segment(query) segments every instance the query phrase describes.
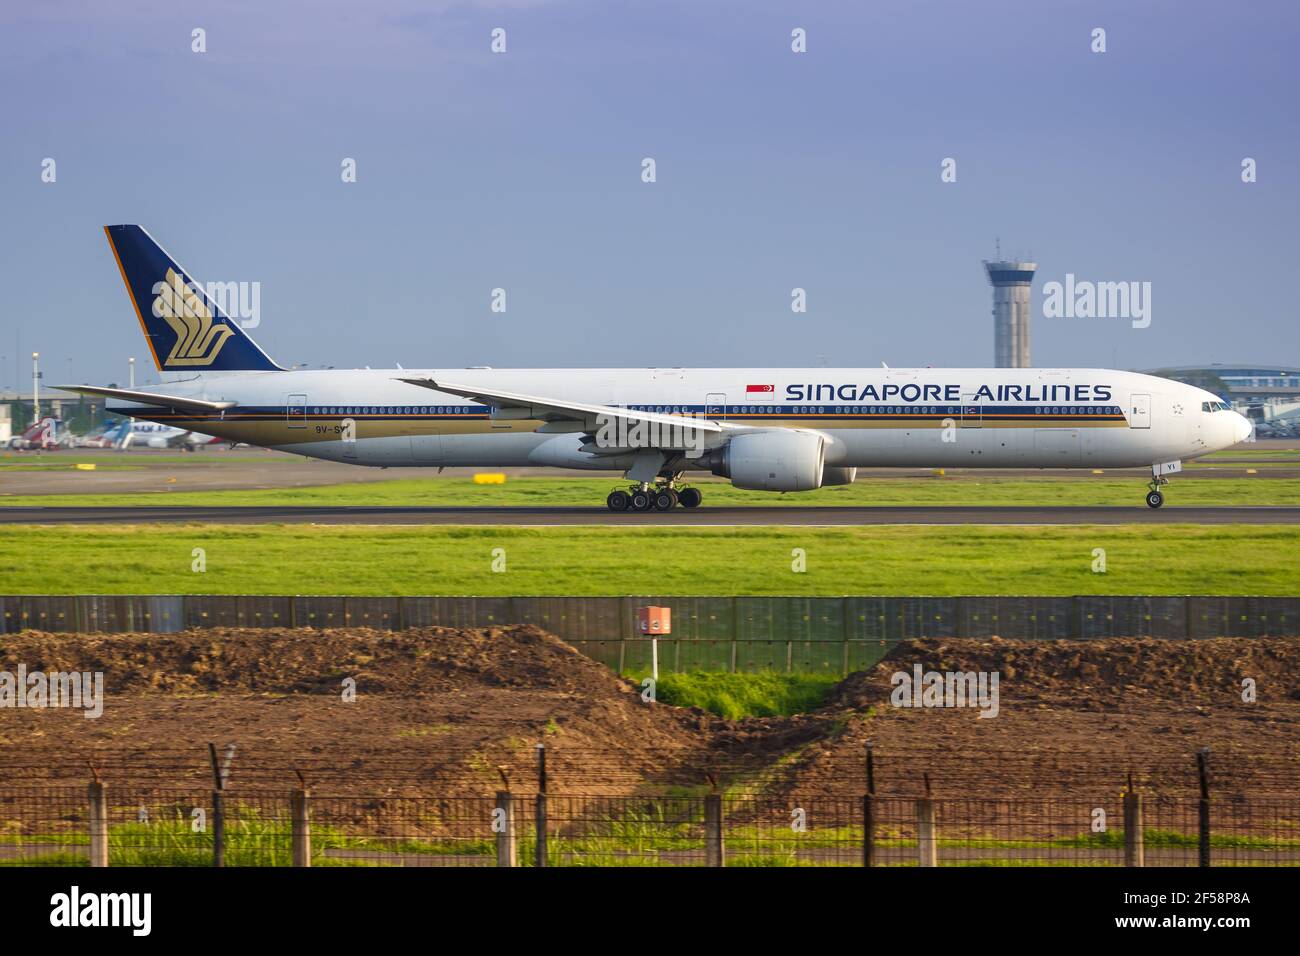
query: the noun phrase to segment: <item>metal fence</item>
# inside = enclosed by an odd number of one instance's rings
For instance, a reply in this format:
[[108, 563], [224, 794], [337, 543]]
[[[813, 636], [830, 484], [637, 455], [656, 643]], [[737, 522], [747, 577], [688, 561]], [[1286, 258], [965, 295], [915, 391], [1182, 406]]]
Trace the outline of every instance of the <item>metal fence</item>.
[[660, 649], [660, 666], [669, 670], [810, 670], [846, 673], [873, 665], [894, 641], [915, 638], [1095, 639], [1118, 637], [1188, 638], [1300, 636], [1300, 597], [1110, 596], [1042, 597], [419, 597], [265, 596], [86, 596], [0, 596], [0, 633], [31, 629], [61, 632], [174, 632], [197, 627], [366, 627], [395, 630], [425, 626], [480, 627], [527, 623], [544, 627], [584, 653], [621, 672], [649, 668], [649, 647], [636, 634], [636, 608], [650, 603], [672, 607], [674, 634]]
[[0, 837], [0, 865], [63, 866], [212, 866], [219, 856], [224, 866], [1016, 866], [1300, 866], [1300, 800], [1292, 798], [1200, 800], [1133, 792], [1097, 800], [1052, 797], [1039, 799], [866, 797], [861, 798], [726, 796], [496, 795], [460, 797], [354, 797], [295, 791], [225, 791], [218, 812], [211, 791], [157, 788], [141, 791], [91, 786], [0, 790], [5, 825]]

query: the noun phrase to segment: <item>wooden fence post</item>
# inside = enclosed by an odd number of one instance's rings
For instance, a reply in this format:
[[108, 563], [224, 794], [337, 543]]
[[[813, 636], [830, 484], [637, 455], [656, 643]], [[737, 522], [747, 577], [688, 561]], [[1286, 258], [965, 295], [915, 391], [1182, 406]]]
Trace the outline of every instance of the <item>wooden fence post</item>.
[[1199, 852], [1198, 866], [1203, 867], [1211, 866], [1210, 800], [1208, 770], [1209, 748], [1202, 748], [1197, 755], [1197, 760], [1200, 795], [1198, 810]]
[[311, 867], [311, 843], [309, 797], [309, 791], [305, 787], [291, 791], [291, 826], [292, 866], [297, 867]]
[[496, 836], [496, 866], [501, 867], [517, 867], [517, 857], [516, 835], [513, 808], [513, 799], [510, 791], [496, 791], [495, 812], [497, 829]]
[[924, 867], [937, 867], [937, 849], [935, 807], [934, 799], [926, 797], [916, 801], [917, 825], [918, 865]]
[[938, 865], [935, 803], [932, 797], [930, 777], [927, 773], [923, 775], [925, 796], [916, 802], [917, 824], [918, 865], [924, 867], [934, 867]]
[[212, 793], [213, 809], [212, 819], [213, 847], [213, 867], [224, 867], [224, 803], [222, 790], [214, 789]]
[[538, 764], [538, 793], [536, 798], [535, 813], [536, 840], [535, 855], [535, 866], [544, 868], [547, 864], [547, 809], [545, 745], [540, 743], [536, 745]]
[[215, 743], [209, 742], [209, 752], [214, 781], [214, 788], [212, 793], [213, 805], [212, 831], [213, 835], [213, 867], [223, 867], [225, 861], [224, 848], [224, 787], [229, 769], [229, 761], [233, 756], [233, 744], [228, 749], [227, 765], [224, 771], [218, 759]]
[[723, 867], [725, 863], [725, 853], [723, 831], [723, 819], [722, 796], [718, 793], [710, 793], [704, 797], [705, 849], [705, 865], [709, 867]]
[[1141, 794], [1135, 791], [1130, 774], [1127, 791], [1123, 795], [1124, 830], [1125, 836], [1124, 863], [1126, 867], [1144, 867], [1144, 827]]
[[109, 866], [108, 855], [108, 824], [105, 785], [97, 779], [89, 783], [89, 827], [90, 849], [89, 866], [94, 867], [105, 867]]
[[863, 798], [863, 867], [871, 867], [876, 865], [875, 839], [876, 817], [874, 775], [874, 743], [868, 742], [866, 746], [866, 791]]

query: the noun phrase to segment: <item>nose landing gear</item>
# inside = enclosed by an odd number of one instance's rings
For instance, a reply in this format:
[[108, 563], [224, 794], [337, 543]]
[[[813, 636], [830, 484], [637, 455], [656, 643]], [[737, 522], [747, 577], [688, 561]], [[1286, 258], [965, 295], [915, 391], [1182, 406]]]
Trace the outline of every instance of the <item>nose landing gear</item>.
[[1146, 504], [1153, 509], [1161, 507], [1164, 502], [1164, 497], [1160, 489], [1169, 483], [1169, 479], [1163, 475], [1168, 471], [1176, 470], [1170, 465], [1158, 465], [1152, 465], [1152, 479], [1148, 484], [1149, 491], [1146, 496]]

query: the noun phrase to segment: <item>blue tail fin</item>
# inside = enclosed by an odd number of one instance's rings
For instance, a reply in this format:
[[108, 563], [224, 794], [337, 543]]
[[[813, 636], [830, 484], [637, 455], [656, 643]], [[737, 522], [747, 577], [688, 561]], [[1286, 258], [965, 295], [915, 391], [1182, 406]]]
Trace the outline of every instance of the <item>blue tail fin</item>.
[[194, 280], [138, 225], [111, 225], [104, 228], [158, 369], [162, 371], [186, 371], [281, 370], [236, 323], [232, 321]]

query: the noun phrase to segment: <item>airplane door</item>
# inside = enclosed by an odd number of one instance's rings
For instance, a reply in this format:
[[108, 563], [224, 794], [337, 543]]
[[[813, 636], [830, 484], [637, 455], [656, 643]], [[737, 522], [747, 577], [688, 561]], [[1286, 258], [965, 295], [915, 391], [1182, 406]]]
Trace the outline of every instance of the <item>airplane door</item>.
[[708, 393], [706, 397], [705, 410], [706, 417], [710, 419], [724, 419], [726, 416], [726, 397], [725, 393]]
[[1129, 408], [1129, 422], [1130, 428], [1138, 428], [1149, 429], [1151, 425], [1151, 394], [1131, 394]]
[[306, 394], [292, 394], [287, 397], [286, 410], [286, 425], [290, 428], [306, 428]]
[[[357, 433], [358, 427], [356, 419], [350, 414], [346, 414], [341, 423], [340, 440], [342, 444], [342, 455], [344, 459], [356, 460], [357, 456]], [[345, 413], [355, 411], [351, 409], [345, 409]]]

